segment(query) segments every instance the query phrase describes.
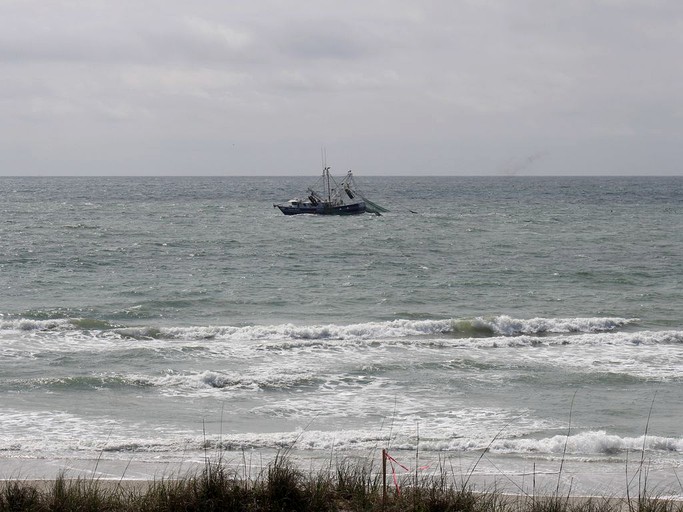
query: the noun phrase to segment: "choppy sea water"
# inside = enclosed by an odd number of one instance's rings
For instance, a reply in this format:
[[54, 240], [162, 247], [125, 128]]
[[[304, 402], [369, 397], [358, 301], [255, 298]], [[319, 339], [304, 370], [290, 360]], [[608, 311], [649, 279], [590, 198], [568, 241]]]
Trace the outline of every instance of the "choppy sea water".
[[207, 452], [237, 461], [255, 461], [286, 448], [301, 464], [351, 457], [377, 461], [383, 447], [404, 465], [429, 473], [447, 462], [450, 472], [476, 476], [478, 485], [528, 491], [531, 485], [563, 486], [583, 494], [623, 494], [628, 481], [637, 487], [646, 471], [650, 487], [668, 495], [682, 495], [683, 429], [683, 178], [397, 178], [356, 176], [367, 197], [392, 210], [383, 216], [326, 217], [306, 216], [285, 217], [271, 205], [301, 193], [315, 178], [0, 178], [0, 477], [53, 475], [63, 467], [111, 468], [105, 477], [143, 477], [203, 460]]

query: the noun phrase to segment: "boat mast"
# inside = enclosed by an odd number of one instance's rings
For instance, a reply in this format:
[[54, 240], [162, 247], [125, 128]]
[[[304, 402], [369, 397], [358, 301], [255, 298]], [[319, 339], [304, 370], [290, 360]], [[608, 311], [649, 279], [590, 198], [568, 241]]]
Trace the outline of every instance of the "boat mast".
[[331, 188], [330, 183], [329, 168], [326, 164], [326, 149], [321, 147], [321, 154], [323, 162], [323, 187], [327, 188], [328, 196], [328, 204], [331, 204]]
[[331, 203], [331, 187], [330, 180], [329, 167], [325, 167], [327, 183], [328, 198], [328, 202]]

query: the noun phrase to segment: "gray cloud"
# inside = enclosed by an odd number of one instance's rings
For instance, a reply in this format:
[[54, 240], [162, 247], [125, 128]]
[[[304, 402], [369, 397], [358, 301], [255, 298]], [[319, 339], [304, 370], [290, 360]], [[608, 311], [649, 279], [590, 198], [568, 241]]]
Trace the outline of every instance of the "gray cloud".
[[504, 174], [509, 173], [618, 174], [679, 173], [683, 140], [683, 69], [677, 64], [683, 45], [683, 5], [673, 1], [618, 0], [555, 2], [536, 0], [469, 0], [414, 2], [381, 0], [344, 2], [295, 0], [290, 2], [149, 1], [3, 0], [0, 11], [0, 174], [100, 173], [119, 174], [299, 174], [317, 166], [319, 146], [325, 146], [338, 168], [351, 167], [366, 174]]

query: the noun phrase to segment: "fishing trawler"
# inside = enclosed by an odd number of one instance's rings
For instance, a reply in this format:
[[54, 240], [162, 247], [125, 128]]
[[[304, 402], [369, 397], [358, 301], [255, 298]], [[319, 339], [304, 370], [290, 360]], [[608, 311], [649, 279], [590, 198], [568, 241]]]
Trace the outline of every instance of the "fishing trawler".
[[352, 215], [361, 214], [366, 212], [378, 215], [388, 210], [366, 199], [358, 190], [355, 184], [351, 169], [339, 183], [330, 175], [330, 167], [324, 165], [321, 178], [313, 186], [308, 188], [305, 199], [296, 198], [280, 204], [273, 204], [285, 215], [309, 214], [328, 215]]

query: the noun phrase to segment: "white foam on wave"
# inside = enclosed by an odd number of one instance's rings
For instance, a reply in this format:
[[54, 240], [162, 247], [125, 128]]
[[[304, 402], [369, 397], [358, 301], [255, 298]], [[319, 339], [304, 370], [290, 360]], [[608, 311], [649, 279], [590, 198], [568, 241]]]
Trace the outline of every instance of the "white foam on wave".
[[491, 447], [492, 451], [507, 453], [532, 453], [559, 454], [566, 453], [576, 455], [588, 455], [595, 454], [612, 455], [628, 451], [640, 451], [643, 447], [647, 450], [683, 453], [683, 438], [673, 438], [653, 436], [623, 437], [601, 431], [590, 431], [568, 436], [559, 435], [542, 439], [512, 439], [495, 441]]
[[162, 328], [159, 333], [164, 337], [190, 339], [207, 339], [296, 340], [356, 340], [393, 338], [428, 335], [440, 335], [456, 333], [462, 330], [466, 334], [470, 325], [472, 329], [483, 331], [489, 330], [493, 335], [512, 336], [546, 333], [589, 333], [609, 331], [635, 322], [638, 320], [613, 317], [605, 318], [569, 318], [563, 319], [545, 318], [517, 319], [504, 315], [489, 318], [479, 317], [472, 320], [449, 319], [441, 320], [414, 320], [400, 319], [383, 322], [370, 322], [346, 325], [310, 325], [298, 326], [293, 324], [235, 327], [225, 326]]
[[164, 394], [190, 396], [204, 396], [224, 393], [230, 391], [256, 391], [264, 389], [288, 389], [308, 384], [314, 381], [315, 377], [313, 373], [305, 371], [286, 372], [261, 368], [228, 373], [208, 370], [197, 372], [171, 372], [159, 377], [138, 376], [131, 378], [135, 382], [144, 382], [149, 385], [159, 387]]
[[[570, 436], [557, 436], [541, 439], [498, 439], [493, 441], [483, 438], [439, 438], [424, 436], [422, 430], [419, 445], [420, 451], [434, 451], [475, 452], [486, 450], [492, 453], [507, 454], [534, 454], [540, 456], [574, 455], [588, 458], [623, 455], [627, 452], [639, 452], [644, 446], [646, 451], [683, 454], [683, 438], [647, 437], [644, 442], [642, 437], [622, 437], [601, 431], [587, 432]], [[414, 436], [398, 436], [392, 437], [389, 431], [356, 430], [330, 431], [311, 430], [292, 432], [237, 434], [224, 436], [222, 442], [225, 447], [276, 448], [288, 445], [300, 450], [366, 450], [375, 448], [379, 445], [391, 447], [398, 450], [416, 450], [418, 439]]]
[[[614, 331], [616, 325], [625, 325], [635, 320], [608, 318], [544, 319], [518, 320], [503, 316], [467, 322], [476, 333], [463, 332], [461, 320], [400, 320], [342, 325], [304, 325], [284, 324], [265, 326], [140, 327], [101, 329], [79, 329], [69, 320], [32, 321], [4, 320], [0, 323], [0, 340], [0, 359], [26, 359], [46, 354], [67, 352], [71, 353], [96, 351], [101, 354], [138, 350], [149, 352], [155, 357], [186, 359], [211, 359], [225, 357], [232, 361], [252, 362], [256, 358], [268, 357], [268, 353], [309, 353], [325, 358], [340, 352], [350, 356], [359, 351], [401, 348], [421, 350], [459, 348], [475, 349], [498, 348], [517, 348], [566, 345], [606, 347], [611, 346], [683, 345], [683, 331]], [[530, 332], [526, 334], [494, 334], [494, 329], [509, 333]]]
[[616, 317], [560, 318], [544, 318], [516, 319], [503, 314], [490, 319], [478, 318], [474, 321], [475, 325], [482, 325], [488, 327], [496, 334], [507, 336], [511, 336], [548, 333], [591, 333], [609, 331], [639, 321], [635, 319], [628, 319]]
[[182, 452], [188, 448], [201, 450], [204, 434], [200, 432], [168, 427], [161, 428], [143, 423], [129, 422], [107, 417], [98, 416], [89, 418], [62, 411], [34, 411], [30, 412], [8, 409], [0, 410], [0, 452], [42, 456], [49, 454], [54, 456], [76, 453], [85, 453], [87, 458], [101, 455], [102, 451], [111, 452], [145, 452], [173, 454]]
[[482, 421], [490, 426], [508, 420], [506, 411], [466, 410], [454, 411], [451, 417], [433, 421], [407, 416], [394, 421], [343, 428], [329, 424], [329, 420], [318, 420], [318, 424], [327, 428], [317, 428], [313, 425], [293, 430], [272, 432], [245, 432], [206, 434], [199, 426], [193, 431], [157, 427], [101, 417], [86, 418], [60, 411], [25, 412], [7, 409], [0, 412], [0, 451], [22, 453], [96, 452], [103, 450], [114, 452], [168, 453], [203, 450], [205, 443], [224, 449], [262, 448], [271, 449], [291, 447], [297, 450], [319, 450], [362, 451], [385, 447], [400, 450], [415, 450], [437, 452], [479, 452], [486, 449], [489, 453], [532, 455], [542, 457], [577, 456], [588, 460], [607, 457], [625, 458], [628, 453], [645, 450], [662, 458], [680, 458], [683, 453], [683, 438], [656, 436], [624, 437], [601, 430], [539, 438], [521, 438], [522, 431], [544, 425], [531, 425], [523, 418], [520, 427], [500, 431], [492, 441], [491, 428], [481, 428]]
[[[644, 446], [647, 451], [677, 456], [683, 453], [683, 438], [647, 437], [644, 445], [642, 437], [622, 437], [601, 431], [583, 433], [568, 437], [560, 436], [543, 439], [501, 439], [493, 441], [482, 438], [438, 438], [421, 436], [419, 442], [419, 451], [444, 452], [478, 452], [485, 450], [493, 454], [529, 454], [541, 457], [578, 456], [587, 459], [624, 456], [628, 452], [639, 452]], [[377, 449], [378, 446], [401, 450], [411, 451], [417, 448], [417, 436], [395, 436], [387, 429], [382, 431], [365, 429], [321, 430], [299, 429], [295, 431], [282, 432], [223, 434], [220, 439], [216, 438], [208, 440], [215, 446], [225, 449], [277, 449], [285, 447], [297, 450], [336, 451], [364, 451]]]
[[88, 321], [81, 319], [67, 319], [37, 320], [20, 318], [0, 321], [0, 331], [15, 331], [67, 332], [73, 335], [84, 334], [108, 338], [116, 337], [124, 339], [211, 340], [353, 340], [383, 339], [454, 334], [467, 334], [472, 331], [500, 336], [514, 336], [550, 333], [592, 333], [609, 331], [636, 322], [636, 319], [615, 318], [544, 318], [518, 319], [505, 315], [490, 317], [479, 317], [469, 320], [458, 319], [420, 320], [399, 319], [382, 322], [369, 322], [345, 325], [330, 324], [312, 325], [299, 325], [291, 324], [240, 326], [201, 326], [179, 327], [132, 326], [123, 328], [114, 326], [110, 329], [82, 328], [91, 324], [97, 325], [96, 321]]
[[105, 418], [99, 418], [93, 422], [72, 414], [60, 411], [37, 411], [29, 412], [9, 410], [2, 410], [0, 414], [0, 451], [39, 452], [45, 450], [88, 450], [93, 449], [105, 439], [108, 431], [111, 432], [117, 428], [117, 421]]
[[15, 319], [0, 320], [0, 331], [40, 331], [61, 330], [69, 327], [73, 328], [71, 320], [66, 318], [41, 320], [22, 318]]
[[299, 326], [291, 324], [246, 326], [242, 327], [222, 326], [165, 328], [160, 330], [163, 336], [174, 339], [232, 339], [265, 340], [357, 340], [440, 334], [452, 332], [453, 328], [453, 320], [440, 320], [418, 321], [398, 319], [386, 322], [371, 322], [347, 325], [328, 324], [324, 325], [307, 325]]

